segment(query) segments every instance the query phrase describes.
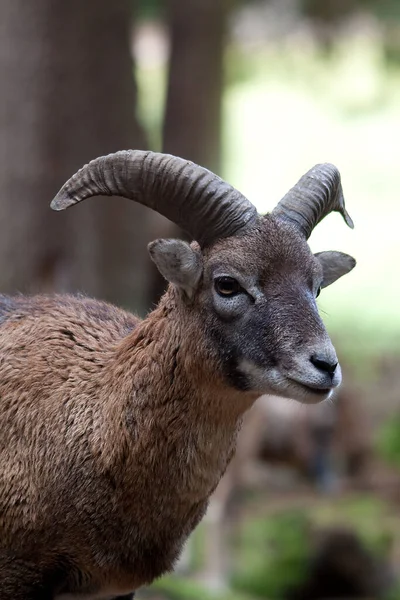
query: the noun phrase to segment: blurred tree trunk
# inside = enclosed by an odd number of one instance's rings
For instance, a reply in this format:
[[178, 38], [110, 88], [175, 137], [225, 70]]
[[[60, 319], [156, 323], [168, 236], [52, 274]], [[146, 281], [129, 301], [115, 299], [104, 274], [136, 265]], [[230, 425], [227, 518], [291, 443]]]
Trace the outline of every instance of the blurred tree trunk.
[[167, 0], [171, 37], [171, 50], [167, 98], [164, 124], [163, 143], [163, 150], [189, 159], [216, 172], [220, 172], [221, 162], [221, 119], [223, 76], [223, 58], [225, 25], [228, 8], [228, 0], [200, 0]]
[[48, 289], [80, 291], [143, 310], [147, 302], [148, 264], [146, 249], [149, 217], [145, 209], [125, 200], [113, 198], [89, 200], [81, 206], [65, 213], [52, 213], [49, 203], [64, 181], [86, 162], [100, 155], [121, 149], [144, 146], [143, 134], [134, 116], [136, 96], [129, 47], [129, 33], [131, 22], [131, 2], [127, 0], [38, 0], [32, 3], [21, 0], [3, 0], [0, 4], [0, 158], [0, 292], [44, 290]]
[[321, 0], [301, 0], [300, 5], [301, 3], [302, 12], [306, 15], [318, 21], [328, 23], [335, 23], [347, 17], [357, 8], [363, 4], [363, 0], [324, 0], [322, 3]]
[[[225, 29], [230, 0], [166, 0], [167, 14], [170, 29], [171, 43], [167, 96], [163, 132], [163, 151], [191, 160], [217, 173], [221, 172], [221, 126]], [[174, 225], [165, 223], [163, 236], [179, 236], [179, 231]], [[155, 275], [154, 288], [154, 295], [159, 296], [163, 289], [163, 284]]]

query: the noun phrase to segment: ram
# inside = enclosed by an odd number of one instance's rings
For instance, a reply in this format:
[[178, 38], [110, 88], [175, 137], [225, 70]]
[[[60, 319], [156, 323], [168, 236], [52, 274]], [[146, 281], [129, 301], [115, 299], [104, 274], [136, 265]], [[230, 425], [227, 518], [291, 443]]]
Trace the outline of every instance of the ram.
[[320, 289], [354, 268], [355, 259], [335, 251], [313, 255], [306, 242], [314, 226], [331, 211], [339, 211], [349, 226], [353, 226], [344, 206], [338, 169], [328, 163], [312, 168], [267, 216], [261, 216], [244, 196], [212, 173], [184, 159], [150, 152], [123, 151], [94, 160], [68, 180], [51, 205], [59, 211], [94, 195], [121, 195], [149, 206], [189, 231], [195, 241], [191, 244], [177, 240], [156, 240], [149, 245], [149, 253], [170, 286], [157, 307], [143, 321], [106, 303], [79, 296], [2, 297], [0, 305], [0, 587], [2, 600], [42, 600], [58, 598], [110, 598], [130, 593], [172, 568], [187, 537], [203, 516], [209, 498], [231, 459], [242, 416], [260, 395], [271, 393], [310, 403], [327, 399], [342, 381], [336, 354], [318, 313], [315, 299]]

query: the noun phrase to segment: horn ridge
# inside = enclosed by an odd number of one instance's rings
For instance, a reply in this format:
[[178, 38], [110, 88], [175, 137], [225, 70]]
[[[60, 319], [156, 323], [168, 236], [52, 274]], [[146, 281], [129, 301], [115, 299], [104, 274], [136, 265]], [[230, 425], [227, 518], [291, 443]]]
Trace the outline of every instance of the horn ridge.
[[117, 195], [127, 197], [151, 208], [168, 218], [187, 231], [202, 245], [207, 245], [219, 238], [236, 234], [242, 229], [249, 227], [259, 218], [256, 209], [241, 193], [210, 171], [191, 162], [171, 155], [137, 150], [124, 150], [93, 160], [83, 167], [66, 182], [51, 203], [53, 210], [62, 210], [94, 195]]
[[273, 215], [293, 223], [307, 239], [310, 235], [315, 226], [332, 211], [339, 212], [349, 227], [353, 228], [354, 224], [346, 209], [342, 190], [340, 173], [336, 166], [329, 163], [325, 163], [316, 165], [305, 174], [291, 190], [285, 195], [272, 212]]

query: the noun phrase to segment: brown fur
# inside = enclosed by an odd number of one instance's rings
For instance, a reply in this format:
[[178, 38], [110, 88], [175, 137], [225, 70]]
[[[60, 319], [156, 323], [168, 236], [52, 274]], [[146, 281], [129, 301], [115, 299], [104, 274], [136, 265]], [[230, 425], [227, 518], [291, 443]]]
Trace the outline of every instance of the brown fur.
[[127, 593], [171, 568], [184, 540], [203, 515], [209, 497], [230, 459], [240, 415], [255, 398], [250, 394], [234, 394], [216, 377], [205, 342], [187, 321], [177, 318], [174, 295], [171, 291], [157, 309], [142, 323], [132, 316], [107, 304], [87, 299], [63, 296], [12, 299], [2, 314], [6, 317], [1, 328], [0, 343], [1, 395], [0, 482], [0, 576], [3, 598], [19, 598], [11, 570], [9, 586], [13, 596], [7, 594], [9, 564], [19, 562], [28, 574], [32, 571], [38, 587], [54, 585], [54, 592]]

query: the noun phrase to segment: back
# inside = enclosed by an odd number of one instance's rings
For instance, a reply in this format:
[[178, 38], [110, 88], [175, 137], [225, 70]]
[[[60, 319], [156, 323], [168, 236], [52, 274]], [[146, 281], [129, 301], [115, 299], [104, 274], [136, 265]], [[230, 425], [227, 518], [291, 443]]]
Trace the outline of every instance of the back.
[[[136, 317], [105, 303], [82, 297], [66, 296], [0, 297], [0, 538], [7, 538], [7, 530], [15, 519], [3, 518], [5, 508], [19, 518], [19, 525], [32, 523], [32, 508], [38, 509], [43, 499], [43, 490], [39, 489], [37, 483], [48, 484], [48, 490], [54, 487], [55, 479], [65, 477], [68, 470], [65, 448], [73, 446], [75, 456], [80, 455], [80, 464], [85, 464], [90, 454], [89, 446], [100, 431], [102, 376], [117, 344], [140, 322]], [[51, 473], [39, 473], [44, 455], [54, 467]]]
[[80, 374], [84, 382], [88, 374], [101, 370], [113, 350], [120, 340], [130, 332], [139, 321], [136, 317], [109, 304], [81, 296], [57, 296], [10, 297], [0, 296], [0, 397], [3, 404], [0, 419], [4, 416], [4, 401], [15, 393], [19, 394], [18, 404], [22, 402], [21, 391], [29, 391], [31, 396], [39, 392], [42, 396], [71, 383], [71, 379]]

